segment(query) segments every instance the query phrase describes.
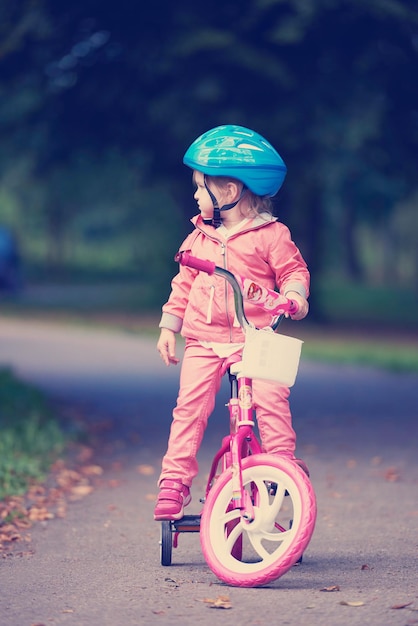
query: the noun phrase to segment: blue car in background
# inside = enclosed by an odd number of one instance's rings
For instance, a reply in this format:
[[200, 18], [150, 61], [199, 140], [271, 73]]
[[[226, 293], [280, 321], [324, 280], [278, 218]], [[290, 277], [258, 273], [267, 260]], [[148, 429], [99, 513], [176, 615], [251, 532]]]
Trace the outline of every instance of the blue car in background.
[[15, 237], [10, 229], [4, 226], [0, 226], [0, 290], [5, 291], [17, 291], [21, 286], [22, 281], [21, 268], [21, 258], [17, 242]]

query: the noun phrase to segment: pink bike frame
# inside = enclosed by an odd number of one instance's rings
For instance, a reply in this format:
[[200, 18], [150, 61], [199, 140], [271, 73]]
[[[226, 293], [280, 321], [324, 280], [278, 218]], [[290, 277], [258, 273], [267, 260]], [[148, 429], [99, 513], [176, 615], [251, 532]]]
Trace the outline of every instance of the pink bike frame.
[[231, 385], [232, 389], [236, 380], [237, 395], [232, 393], [228, 405], [230, 421], [230, 434], [223, 438], [221, 447], [214, 457], [208, 479], [206, 491], [207, 496], [217, 472], [220, 461], [225, 459], [223, 470], [232, 465], [232, 494], [233, 508], [241, 510], [243, 518], [250, 522], [255, 518], [251, 501], [243, 487], [242, 481], [241, 460], [250, 454], [257, 454], [262, 452], [260, 444], [253, 431], [254, 427], [252, 393], [252, 379], [245, 377], [235, 378], [234, 374], [230, 374]]

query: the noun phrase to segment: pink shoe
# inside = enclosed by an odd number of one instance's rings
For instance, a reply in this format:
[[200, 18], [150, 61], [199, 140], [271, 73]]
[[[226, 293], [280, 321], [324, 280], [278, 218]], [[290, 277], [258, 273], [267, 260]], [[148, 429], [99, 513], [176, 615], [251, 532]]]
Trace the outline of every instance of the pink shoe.
[[163, 520], [178, 520], [182, 518], [184, 514], [184, 507], [190, 503], [191, 499], [190, 491], [188, 487], [177, 481], [168, 479], [162, 479], [160, 486], [160, 491], [154, 513], [154, 519], [158, 521]]

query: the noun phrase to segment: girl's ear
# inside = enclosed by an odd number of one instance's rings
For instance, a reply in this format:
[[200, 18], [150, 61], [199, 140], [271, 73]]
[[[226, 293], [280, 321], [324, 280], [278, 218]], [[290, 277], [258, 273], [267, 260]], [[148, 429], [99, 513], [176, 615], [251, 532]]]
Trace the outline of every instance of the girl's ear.
[[241, 192], [241, 190], [238, 184], [233, 181], [229, 181], [227, 185], [227, 189], [228, 199], [232, 202], [236, 200], [239, 196]]

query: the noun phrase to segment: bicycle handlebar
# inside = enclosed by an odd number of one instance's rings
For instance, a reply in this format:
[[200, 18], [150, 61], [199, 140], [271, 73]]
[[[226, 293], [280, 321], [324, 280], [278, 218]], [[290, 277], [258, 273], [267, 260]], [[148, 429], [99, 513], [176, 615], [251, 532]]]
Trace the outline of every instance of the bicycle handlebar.
[[203, 271], [210, 275], [214, 274], [216, 266], [215, 263], [208, 260], [204, 260], [193, 256], [187, 251], [179, 251], [175, 256], [174, 260], [182, 265], [190, 267], [198, 270]]
[[[185, 266], [205, 272], [210, 275], [216, 274], [220, 275], [231, 284], [234, 291], [236, 310], [238, 319], [243, 326], [249, 325], [248, 321], [245, 316], [243, 308], [243, 300], [250, 302], [262, 308], [273, 316], [281, 318], [284, 314], [288, 313], [292, 315], [298, 311], [299, 307], [298, 303], [281, 295], [273, 290], [259, 285], [253, 281], [242, 277], [236, 277], [229, 271], [219, 267], [214, 262], [192, 256], [188, 251], [180, 251], [175, 256], [175, 261]], [[278, 322], [272, 326], [275, 328], [278, 326]]]

